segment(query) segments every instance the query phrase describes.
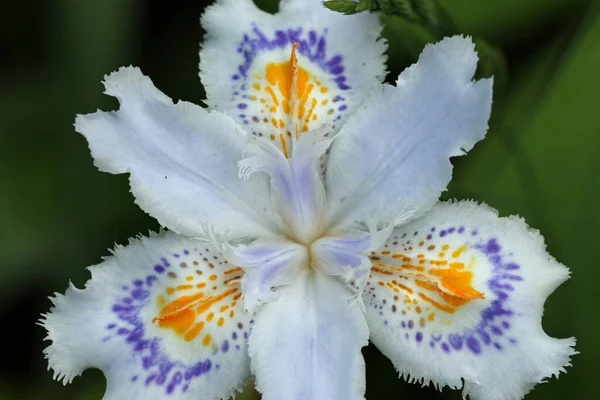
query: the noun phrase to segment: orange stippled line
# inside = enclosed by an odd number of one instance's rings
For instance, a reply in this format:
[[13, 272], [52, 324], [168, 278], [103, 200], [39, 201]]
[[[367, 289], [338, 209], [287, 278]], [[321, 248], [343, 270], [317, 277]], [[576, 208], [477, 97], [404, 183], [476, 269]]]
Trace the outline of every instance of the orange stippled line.
[[410, 293], [413, 293], [413, 290], [410, 288], [402, 284], [398, 283], [394, 286], [396, 286]]
[[455, 313], [455, 309], [453, 307], [447, 306], [436, 301], [430, 298], [424, 294], [419, 292], [419, 296], [425, 301], [437, 308], [441, 310], [451, 314]]
[[371, 270], [385, 275], [392, 275], [394, 274], [390, 271], [384, 270], [380, 268], [374, 267], [372, 267]]
[[266, 92], [270, 95], [272, 102], [275, 105], [273, 106], [278, 106], [279, 104], [279, 102], [276, 95], [273, 90], [270, 86], [266, 86], [265, 89]]
[[240, 271], [241, 273], [242, 269], [241, 267], [237, 267], [230, 269], [224, 272], [225, 275], [227, 275]]
[[402, 264], [402, 268], [418, 270], [416, 271], [424, 271], [425, 269], [425, 268], [421, 266], [417, 266], [412, 264], [408, 264]]
[[200, 322], [195, 324], [189, 331], [185, 333], [184, 338], [184, 340], [189, 342], [190, 341], [197, 337], [200, 332], [201, 332], [205, 325], [203, 321]]
[[241, 276], [236, 276], [231, 278], [230, 278], [224, 281], [223, 283], [226, 284], [230, 284], [232, 282], [236, 283], [233, 281], [240, 280], [241, 278]]
[[300, 43], [296, 42], [292, 45], [291, 58], [291, 86], [290, 91], [292, 95], [290, 99], [291, 101], [292, 116], [295, 126], [295, 135], [297, 141], [299, 139], [299, 135], [297, 118], [296, 113], [296, 103], [298, 87], [298, 61], [296, 53], [296, 49]]
[[457, 250], [452, 253], [452, 257], [454, 258], [458, 258], [463, 252], [467, 250], [467, 246], [465, 245], [462, 246], [457, 249]]
[[280, 133], [279, 135], [281, 144], [282, 146], [282, 150], [286, 158], [289, 158], [288, 151], [287, 153], [286, 141], [284, 135]]

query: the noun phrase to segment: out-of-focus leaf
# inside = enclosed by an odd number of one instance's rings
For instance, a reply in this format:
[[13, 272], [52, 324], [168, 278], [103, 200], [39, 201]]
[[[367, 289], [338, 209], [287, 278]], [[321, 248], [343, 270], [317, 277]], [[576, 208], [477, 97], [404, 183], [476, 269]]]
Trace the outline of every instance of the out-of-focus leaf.
[[534, 36], [542, 34], [545, 30], [570, 19], [574, 13], [579, 13], [583, 6], [589, 4], [592, 0], [488, 0], [484, 1], [462, 0], [438, 0], [461, 32], [485, 39], [499, 45], [513, 47], [525, 42], [532, 40]]
[[600, 325], [597, 318], [591, 318], [589, 305], [597, 303], [597, 285], [600, 275], [595, 249], [600, 225], [600, 209], [597, 205], [600, 194], [600, 156], [600, 114], [597, 110], [597, 97], [600, 92], [600, 82], [596, 77], [600, 62], [600, 14], [595, 6], [566, 47], [563, 38], [558, 38], [555, 43], [534, 59], [528, 72], [524, 74], [509, 96], [502, 122], [489, 132], [490, 138], [476, 148], [470, 158], [460, 163], [456, 171], [457, 181], [452, 185], [451, 194], [461, 192], [487, 202], [499, 209], [503, 215], [517, 213], [523, 215], [529, 223], [544, 234], [551, 254], [571, 268], [574, 277], [549, 299], [544, 326], [551, 334], [561, 337], [577, 335], [580, 354], [574, 358], [574, 368], [549, 385], [542, 385], [529, 395], [528, 399], [562, 399], [574, 388], [588, 387], [594, 378], [597, 361], [596, 333]]
[[396, 15], [407, 19], [410, 21], [417, 21], [419, 18], [410, 0], [378, 0], [379, 5], [381, 12], [385, 15]]
[[494, 77], [494, 93], [496, 98], [503, 97], [508, 84], [508, 69], [506, 59], [503, 53], [498, 48], [493, 46], [482, 39], [475, 38], [476, 50], [479, 57], [478, 68], [476, 78], [487, 77]]

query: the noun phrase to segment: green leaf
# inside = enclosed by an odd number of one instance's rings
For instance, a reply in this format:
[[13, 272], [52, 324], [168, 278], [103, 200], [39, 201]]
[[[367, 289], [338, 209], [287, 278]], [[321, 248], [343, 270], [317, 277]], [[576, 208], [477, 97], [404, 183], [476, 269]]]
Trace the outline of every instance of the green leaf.
[[410, 1], [411, 0], [378, 0], [379, 5], [381, 12], [385, 15], [394, 15], [399, 16], [405, 18], [410, 21], [419, 21], [419, 16], [415, 12], [414, 8]]
[[359, 0], [359, 1], [356, 5], [356, 10], [357, 12], [370, 11], [375, 11], [379, 9], [377, 2], [377, 0]]
[[358, 10], [356, 1], [349, 0], [331, 0], [323, 3], [328, 8], [333, 11], [339, 12], [345, 15], [351, 15], [365, 10]]

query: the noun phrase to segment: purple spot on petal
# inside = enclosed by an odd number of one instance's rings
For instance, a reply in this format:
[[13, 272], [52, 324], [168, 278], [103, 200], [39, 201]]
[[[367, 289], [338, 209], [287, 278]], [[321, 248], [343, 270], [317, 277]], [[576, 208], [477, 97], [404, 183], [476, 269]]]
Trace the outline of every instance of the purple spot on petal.
[[146, 298], [150, 295], [150, 292], [146, 290], [142, 289], [135, 289], [131, 294], [134, 299], [138, 300], [142, 300]]
[[461, 349], [463, 344], [463, 340], [462, 336], [455, 334], [451, 334], [449, 335], [448, 336], [448, 340], [450, 344], [454, 349], [459, 350]]
[[481, 346], [479, 342], [474, 337], [470, 336], [466, 339], [467, 348], [468, 346], [469, 350], [475, 354], [479, 354], [481, 351]]
[[221, 350], [223, 353], [227, 353], [229, 349], [229, 343], [226, 339], [221, 346]]

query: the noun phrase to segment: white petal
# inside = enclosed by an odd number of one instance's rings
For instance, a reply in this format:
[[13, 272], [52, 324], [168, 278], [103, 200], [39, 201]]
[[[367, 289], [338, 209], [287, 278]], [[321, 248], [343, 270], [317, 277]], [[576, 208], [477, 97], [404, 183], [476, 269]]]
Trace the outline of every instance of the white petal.
[[546, 252], [543, 238], [517, 217], [499, 218], [495, 210], [466, 201], [439, 204], [422, 218], [395, 230], [392, 236], [381, 250], [371, 255], [373, 263], [371, 278], [364, 295], [372, 341], [390, 358], [402, 376], [427, 385], [431, 381], [438, 387], [460, 388], [464, 379], [463, 395], [473, 399], [520, 399], [540, 381], [564, 371], [574, 353], [575, 338], [557, 339], [545, 335], [541, 323], [544, 302], [557, 286], [568, 278], [569, 271]]
[[435, 204], [451, 177], [452, 168], [448, 157], [460, 155], [473, 147], [474, 143], [484, 137], [491, 108], [492, 80], [471, 81], [478, 61], [472, 41], [461, 37], [452, 37], [425, 48], [417, 63], [404, 71], [399, 78], [396, 87], [386, 85], [372, 94], [349, 120], [333, 143], [327, 169], [326, 182], [333, 226], [346, 226], [374, 219], [378, 225], [391, 223], [396, 226], [406, 215], [418, 216]]
[[310, 249], [311, 253], [312, 267], [317, 269], [328, 275], [339, 277], [352, 290], [361, 291], [366, 283], [371, 264], [367, 254], [373, 249], [371, 236], [369, 233], [355, 230], [350, 230], [345, 232], [341, 232], [336, 235], [331, 235], [325, 236], [312, 243]]
[[318, 159], [325, 151], [330, 144], [330, 140], [316, 140], [309, 136], [302, 136], [295, 144], [295, 150], [289, 161], [279, 149], [271, 143], [257, 140], [249, 146], [247, 153], [248, 157], [239, 162], [241, 176], [248, 177], [255, 172], [265, 172], [271, 179], [272, 204], [279, 214], [283, 233], [297, 241], [306, 244], [312, 242], [323, 230], [326, 207], [325, 192], [317, 166]]
[[227, 263], [220, 254], [201, 242], [170, 233], [163, 233], [155, 236], [133, 240], [127, 247], [119, 247], [102, 264], [90, 268], [93, 277], [82, 291], [71, 285], [65, 295], [56, 294], [52, 310], [43, 316], [41, 323], [48, 331], [47, 339], [53, 343], [44, 351], [56, 378], [68, 383], [88, 367], [99, 367], [107, 377], [106, 399], [210, 399], [227, 398], [242, 385], [249, 373], [249, 359], [247, 353], [247, 337], [250, 323], [248, 315], [242, 310], [240, 287], [241, 269]]
[[142, 75], [138, 68], [123, 68], [105, 78], [106, 93], [118, 98], [122, 108], [116, 112], [99, 112], [78, 117], [75, 124], [77, 130], [87, 138], [98, 169], [113, 173], [129, 173], [132, 190], [139, 205], [163, 224], [176, 232], [192, 236], [200, 236], [207, 225], [220, 232], [229, 231], [232, 237], [256, 236], [270, 231], [271, 225], [265, 211], [269, 206], [268, 180], [257, 175], [246, 181], [239, 179], [237, 163], [242, 158], [245, 145], [245, 133], [229, 118], [217, 112], [208, 112], [190, 103], [180, 102], [174, 105], [170, 99], [155, 88], [149, 78]]
[[365, 389], [364, 362], [360, 350], [367, 342], [368, 330], [358, 302], [350, 300], [351, 293], [335, 279], [317, 272], [310, 272], [281, 289], [279, 298], [265, 305], [258, 311], [250, 336], [249, 349], [257, 386], [265, 400], [281, 399], [298, 400], [363, 399]]
[[[314, 131], [318, 134], [332, 137], [374, 84], [378, 84], [384, 78], [385, 42], [378, 39], [382, 29], [378, 16], [365, 13], [352, 16], [344, 16], [326, 9], [319, 0], [283, 3], [279, 14], [271, 15], [259, 10], [250, 0], [221, 0], [208, 8], [202, 18], [202, 24], [207, 33], [200, 55], [200, 75], [208, 96], [207, 103], [212, 107], [227, 112], [239, 120], [252, 134], [268, 139], [291, 155], [291, 140], [295, 132]], [[298, 69], [296, 84], [292, 83], [292, 46], [295, 42], [299, 44], [296, 52]]]
[[278, 297], [277, 287], [291, 283], [308, 264], [308, 254], [305, 246], [290, 241], [283, 237], [258, 239], [248, 246], [239, 246], [232, 249], [233, 259], [238, 264], [244, 266], [245, 273], [242, 279], [242, 290], [244, 294], [244, 305], [247, 312], [252, 316], [257, 307]]

